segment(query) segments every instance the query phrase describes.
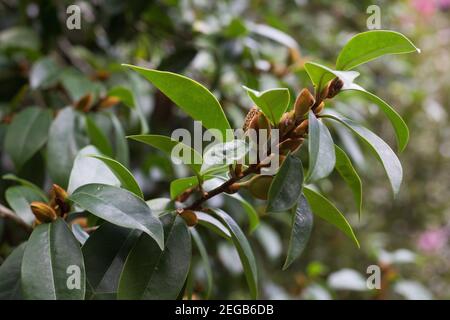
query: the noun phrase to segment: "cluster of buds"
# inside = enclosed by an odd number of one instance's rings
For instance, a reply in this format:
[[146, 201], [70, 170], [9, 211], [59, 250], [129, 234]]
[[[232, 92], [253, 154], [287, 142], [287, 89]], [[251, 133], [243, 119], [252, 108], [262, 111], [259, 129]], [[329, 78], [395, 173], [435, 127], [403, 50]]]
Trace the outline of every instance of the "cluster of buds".
[[53, 184], [50, 194], [50, 199], [49, 203], [35, 201], [30, 204], [31, 210], [35, 216], [36, 219], [34, 225], [38, 225], [44, 223], [49, 223], [55, 220], [59, 217], [66, 218], [70, 210], [70, 206], [67, 201], [68, 195], [66, 191], [58, 185]]
[[[333, 78], [327, 85], [315, 98], [309, 90], [305, 88], [299, 93], [295, 101], [293, 110], [283, 114], [277, 128], [279, 131], [279, 141], [276, 149], [278, 154], [273, 154], [273, 148], [268, 148], [266, 159], [258, 159], [259, 166], [264, 166], [268, 164], [274, 156], [278, 156], [280, 166], [288, 153], [294, 153], [301, 147], [308, 132], [308, 114], [311, 110], [317, 116], [324, 110], [324, 100], [332, 98], [337, 95], [343, 86], [343, 82], [338, 78]], [[261, 175], [259, 171], [249, 180], [231, 185], [228, 191], [231, 193], [235, 192], [242, 187], [248, 189], [253, 196], [260, 199], [266, 200], [273, 176], [267, 175]], [[272, 129], [266, 116], [258, 109], [258, 108], [253, 107], [246, 116], [243, 129], [246, 133], [249, 129], [253, 129], [258, 132], [257, 141], [262, 134], [260, 129], [266, 129], [263, 133], [269, 135]], [[241, 166], [237, 165], [231, 175], [238, 176], [241, 171]]]
[[74, 103], [74, 108], [85, 113], [92, 111], [98, 111], [108, 109], [112, 107], [120, 102], [120, 98], [113, 96], [106, 96], [99, 99], [94, 104], [94, 96], [91, 92], [82, 97]]

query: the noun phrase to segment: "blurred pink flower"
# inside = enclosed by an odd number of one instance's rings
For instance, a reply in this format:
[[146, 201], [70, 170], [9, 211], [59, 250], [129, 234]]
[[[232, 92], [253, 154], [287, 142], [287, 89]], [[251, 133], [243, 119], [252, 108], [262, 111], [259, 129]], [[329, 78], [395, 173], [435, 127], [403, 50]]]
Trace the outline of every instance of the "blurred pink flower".
[[415, 9], [422, 15], [426, 16], [430, 16], [434, 14], [436, 10], [437, 2], [436, 0], [412, 0], [412, 4]]
[[444, 227], [442, 228], [430, 229], [420, 234], [417, 244], [418, 248], [423, 251], [428, 252], [435, 252], [441, 250], [445, 246], [449, 239], [449, 230]]

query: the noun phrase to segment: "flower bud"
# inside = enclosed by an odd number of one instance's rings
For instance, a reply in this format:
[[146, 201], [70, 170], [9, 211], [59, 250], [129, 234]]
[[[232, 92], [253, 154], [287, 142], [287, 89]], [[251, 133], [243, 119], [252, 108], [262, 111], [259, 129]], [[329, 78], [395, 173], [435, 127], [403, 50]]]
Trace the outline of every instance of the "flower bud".
[[101, 100], [98, 105], [98, 109], [107, 109], [119, 103], [120, 101], [120, 99], [118, 97], [110, 96], [102, 99]]
[[51, 222], [57, 219], [57, 215], [54, 209], [45, 203], [36, 201], [35, 201], [30, 204], [31, 210], [39, 222], [46, 223]]
[[196, 225], [198, 223], [198, 219], [194, 211], [190, 210], [181, 210], [179, 213], [179, 214], [185, 221], [187, 225], [191, 227]]
[[327, 98], [331, 99], [332, 98], [338, 94], [342, 88], [344, 84], [343, 82], [340, 78], [336, 77], [329, 83], [328, 88], [328, 93], [326, 97]]
[[296, 99], [294, 105], [295, 115], [295, 119], [297, 123], [303, 119], [304, 117], [309, 111], [314, 104], [315, 102], [314, 96], [311, 93], [307, 88], [304, 88], [299, 94]]
[[241, 185], [246, 187], [252, 195], [253, 197], [264, 200], [267, 200], [269, 190], [271, 183], [273, 179], [273, 176], [265, 175], [258, 175]]
[[63, 216], [69, 212], [70, 210], [70, 206], [67, 202], [68, 195], [67, 193], [63, 188], [56, 184], [53, 184], [50, 194], [51, 194], [50, 202], [50, 206], [55, 209], [55, 210], [59, 216]]
[[255, 116], [259, 114], [259, 109], [255, 106], [251, 108], [247, 114], [244, 120], [243, 130], [244, 132], [248, 130], [246, 129], [249, 129], [251, 123]]
[[318, 115], [319, 114], [323, 111], [325, 103], [324, 105], [324, 102], [321, 102], [314, 110], [314, 114]]
[[290, 112], [284, 113], [280, 121], [279, 126], [280, 133], [280, 137], [283, 137], [291, 131], [295, 126], [295, 118], [294, 111], [292, 111]]
[[228, 190], [224, 191], [229, 194], [235, 193], [240, 189], [241, 185], [238, 183], [234, 183], [228, 187]]
[[279, 147], [279, 153], [283, 155], [285, 155], [289, 153], [290, 152], [295, 152], [302, 144], [304, 140], [303, 138], [298, 138], [292, 139], [294, 138], [289, 138], [279, 144], [278, 149]]
[[[266, 134], [266, 140], [268, 140], [270, 136], [271, 130], [271, 126], [269, 121], [265, 115], [261, 112], [260, 112], [257, 118], [258, 120], [258, 134], [259, 138], [261, 136], [259, 135]], [[264, 131], [259, 131], [261, 130], [266, 130]]]
[[305, 135], [308, 130], [308, 124], [309, 124], [308, 120], [305, 120], [299, 124], [293, 131], [294, 136], [297, 137], [301, 137]]
[[89, 112], [92, 106], [93, 101], [93, 97], [92, 93], [89, 93], [79, 99], [75, 104], [75, 109], [85, 112]]
[[85, 217], [79, 217], [74, 219], [69, 223], [73, 224], [77, 224], [81, 227], [83, 228], [87, 228], [88, 226], [88, 219]]

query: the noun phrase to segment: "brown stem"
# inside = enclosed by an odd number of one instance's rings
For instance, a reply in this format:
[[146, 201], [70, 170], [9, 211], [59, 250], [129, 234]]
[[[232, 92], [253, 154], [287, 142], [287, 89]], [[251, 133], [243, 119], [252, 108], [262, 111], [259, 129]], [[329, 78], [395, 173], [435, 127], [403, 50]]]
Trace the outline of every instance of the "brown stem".
[[6, 219], [13, 221], [27, 232], [31, 233], [33, 230], [32, 226], [28, 224], [14, 213], [14, 212], [9, 209], [1, 204], [0, 205], [0, 217]]

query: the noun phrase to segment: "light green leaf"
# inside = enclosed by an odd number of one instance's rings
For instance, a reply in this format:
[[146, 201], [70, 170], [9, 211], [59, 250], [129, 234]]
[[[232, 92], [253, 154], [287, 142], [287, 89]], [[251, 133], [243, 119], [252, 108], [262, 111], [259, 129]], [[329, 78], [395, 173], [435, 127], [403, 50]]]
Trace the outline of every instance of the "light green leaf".
[[336, 62], [336, 68], [340, 70], [349, 70], [359, 65], [375, 59], [381, 56], [389, 54], [398, 54], [414, 52], [420, 52], [409, 39], [400, 33], [387, 30], [372, 30], [355, 35], [344, 47], [341, 51]]
[[154, 216], [148, 206], [143, 200], [132, 193], [126, 190], [119, 188], [102, 184], [89, 184], [81, 187], [74, 191], [69, 198], [73, 202], [96, 216], [119, 226], [140, 230], [146, 233], [155, 240], [160, 247], [163, 248], [164, 238], [162, 225], [159, 219]]
[[7, 180], [13, 181], [18, 183], [24, 186], [28, 187], [32, 189], [40, 195], [43, 200], [44, 198], [44, 202], [47, 202], [47, 196], [43, 191], [43, 190], [33, 183], [25, 179], [23, 179], [14, 175], [15, 174], [6, 174], [2, 176], [2, 179]]
[[211, 264], [209, 260], [208, 254], [206, 250], [206, 248], [199, 234], [196, 230], [195, 228], [190, 228], [189, 230], [200, 255], [202, 262], [202, 264], [206, 274], [206, 279], [207, 285], [205, 297], [207, 300], [211, 294], [213, 282], [213, 277]]
[[31, 68], [29, 77], [30, 85], [31, 89], [35, 89], [42, 88], [46, 89], [55, 84], [59, 80], [58, 77], [60, 71], [58, 67], [55, 63], [52, 58], [48, 57], [44, 57], [35, 62]]
[[317, 91], [320, 92], [329, 81], [336, 77], [340, 78], [344, 84], [341, 90], [353, 89], [360, 87], [358, 85], [354, 84], [354, 80], [359, 76], [359, 72], [353, 71], [340, 71], [334, 70], [326, 66], [317, 63], [311, 62], [305, 63], [305, 68], [307, 72]]
[[48, 143], [47, 144], [47, 169], [52, 181], [65, 189], [68, 185], [69, 178], [73, 163], [73, 162], [78, 152], [79, 148], [76, 138], [76, 119], [79, 115], [70, 107], [66, 107], [60, 111], [50, 126]]
[[200, 211], [196, 212], [195, 212], [198, 220], [198, 224], [207, 228], [222, 237], [228, 240], [232, 237], [230, 232], [224, 224], [217, 219], [211, 215]]
[[[200, 172], [202, 161], [202, 156], [196, 151], [185, 144], [172, 139], [170, 137], [158, 135], [134, 135], [132, 136], [128, 136], [128, 138], [147, 144], [156, 148], [162, 151], [167, 155], [172, 158], [172, 156], [180, 160], [185, 164], [191, 167], [193, 171], [197, 174], [201, 173]], [[172, 149], [177, 148], [174, 150]]]
[[91, 155], [91, 157], [95, 158], [101, 161], [109, 167], [112, 172], [120, 182], [122, 187], [130, 191], [139, 197], [143, 199], [143, 194], [137, 182], [131, 172], [127, 168], [117, 161], [111, 158], [101, 155]]
[[354, 233], [352, 228], [346, 219], [340, 211], [326, 198], [320, 194], [310, 188], [305, 186], [303, 189], [303, 192], [314, 214], [334, 225], [348, 236], [352, 240], [353, 240], [358, 247], [360, 247], [359, 243]]
[[258, 295], [258, 282], [256, 262], [251, 248], [246, 237], [238, 225], [228, 214], [223, 211], [219, 209], [211, 210], [227, 227], [231, 235], [231, 239], [238, 252], [244, 271], [248, 286], [249, 286], [251, 297], [254, 299], [256, 299]]
[[238, 193], [234, 193], [232, 194], [225, 194], [226, 197], [228, 197], [232, 198], [236, 200], [240, 203], [248, 217], [249, 221], [249, 233], [251, 233], [256, 230], [257, 227], [259, 226], [260, 220], [259, 216], [257, 212], [251, 203], [246, 200], [240, 195]]
[[362, 208], [362, 185], [361, 180], [358, 174], [354, 168], [349, 158], [343, 150], [336, 145], [335, 144], [336, 160], [336, 169], [341, 176], [350, 188], [354, 196], [355, 201], [357, 205], [358, 209], [359, 216], [361, 216]]
[[[55, 222], [38, 225], [34, 230], [29, 239], [24, 253], [21, 270], [22, 293], [26, 299], [35, 300], [59, 300], [57, 299], [70, 300], [74, 299], [79, 300], [84, 299], [85, 293], [85, 271], [82, 253], [79, 245], [66, 223], [58, 218]], [[72, 289], [68, 289], [68, 284], [77, 285], [77, 277], [80, 281], [78, 289], [75, 285]], [[70, 279], [71, 274], [73, 279]]]
[[92, 145], [93, 145], [98, 148], [99, 151], [105, 155], [111, 157], [113, 154], [111, 145], [107, 137], [106, 136], [97, 125], [93, 119], [88, 115], [85, 116], [85, 117], [87, 133], [90, 139]]
[[348, 128], [364, 141], [374, 154], [375, 154], [382, 164], [387, 174], [395, 197], [398, 194], [402, 180], [403, 172], [400, 161], [390, 147], [379, 137], [373, 132], [349, 119], [343, 117], [336, 114], [329, 114], [331, 113], [323, 115], [324, 117], [332, 119], [341, 123]]
[[0, 300], [19, 300], [23, 299], [21, 291], [21, 268], [22, 260], [26, 244], [26, 242], [18, 246], [6, 259], [0, 266]]
[[119, 227], [109, 223], [104, 223], [91, 235], [82, 248], [86, 269], [86, 273], [87, 281], [90, 286], [92, 293], [86, 299], [94, 299], [101, 296], [110, 295], [110, 299], [115, 299], [119, 282], [120, 275], [122, 271], [127, 256], [139, 237], [139, 231]]
[[129, 166], [129, 149], [128, 144], [124, 130], [121, 123], [115, 114], [111, 113], [110, 115], [113, 128], [114, 139], [115, 151], [115, 156], [116, 160], [125, 166], [125, 167]]
[[226, 131], [231, 128], [219, 102], [211, 92], [198, 82], [181, 75], [169, 72], [149, 69], [125, 64], [124, 66], [128, 67], [136, 71], [142, 75], [162, 92], [171, 100], [188, 114], [195, 120], [202, 121], [203, 126], [208, 129], [215, 129], [219, 130], [221, 134], [214, 134], [220, 141], [227, 141], [227, 136]]
[[31, 210], [30, 205], [31, 202], [36, 201], [46, 202], [48, 200], [42, 197], [40, 193], [36, 192], [35, 189], [25, 186], [14, 186], [7, 189], [5, 193], [5, 198], [9, 205], [16, 214], [23, 220], [30, 225], [34, 221], [35, 217]]
[[283, 212], [288, 210], [295, 206], [301, 194], [303, 183], [303, 170], [301, 160], [290, 154], [289, 154], [284, 161], [271, 183], [268, 195], [268, 200], [266, 212]]
[[154, 241], [145, 234], [140, 237], [128, 256], [126, 261], [119, 281], [118, 296], [119, 299], [176, 299], [181, 291], [188, 274], [191, 257], [191, 239], [188, 228], [183, 219], [178, 216], [164, 216], [164, 235], [166, 240], [163, 249], [159, 248]]
[[308, 140], [309, 162], [309, 167], [306, 181], [315, 181], [327, 177], [334, 169], [336, 159], [334, 149], [334, 143], [328, 128], [320, 121], [316, 117], [313, 112], [310, 112], [308, 117], [309, 125]]
[[36, 107], [29, 107], [18, 114], [14, 117], [12, 122], [8, 127], [5, 137], [5, 152], [10, 156], [14, 163], [16, 169], [20, 169], [31, 157], [43, 147], [47, 140], [50, 125], [52, 118], [50, 110], [43, 109]]
[[290, 94], [288, 88], [279, 88], [271, 89], [261, 92], [254, 90], [244, 86], [244, 88], [247, 92], [249, 96], [252, 100], [261, 110], [264, 114], [268, 118], [272, 125], [277, 125], [279, 122], [283, 114], [287, 109], [289, 105], [290, 98]]
[[175, 206], [174, 201], [168, 198], [157, 198], [155, 199], [147, 200], [146, 203], [149, 207], [154, 215], [159, 216], [160, 216], [165, 213], [172, 212], [176, 209]]
[[[171, 199], [175, 199], [181, 194], [188, 189], [193, 187], [198, 186], [199, 180], [197, 176], [193, 176], [189, 177], [186, 177], [177, 179], [172, 181], [170, 185], [170, 193]], [[207, 175], [202, 177], [202, 181], [208, 180], [214, 177], [215, 176]]]
[[313, 217], [311, 209], [303, 194], [299, 199], [297, 207], [292, 209], [292, 226], [288, 249], [287, 256], [283, 268], [285, 270], [301, 255], [307, 244], [309, 240], [313, 225]]

